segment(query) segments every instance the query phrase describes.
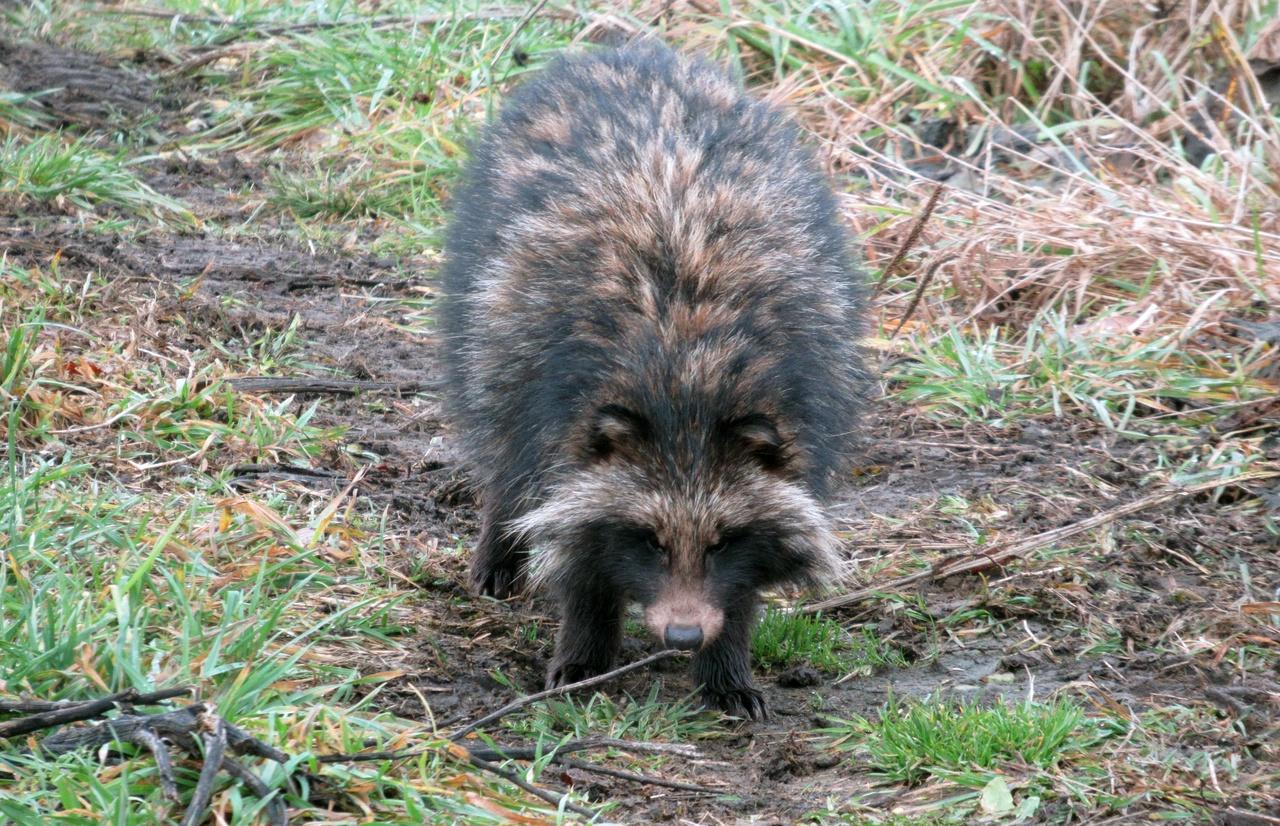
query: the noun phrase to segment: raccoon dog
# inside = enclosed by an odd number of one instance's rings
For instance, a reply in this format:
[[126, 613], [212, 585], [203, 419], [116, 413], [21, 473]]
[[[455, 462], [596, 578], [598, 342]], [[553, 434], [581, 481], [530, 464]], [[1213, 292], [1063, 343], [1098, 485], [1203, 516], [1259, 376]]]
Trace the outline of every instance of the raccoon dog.
[[530, 581], [553, 592], [563, 616], [546, 682], [552, 687], [608, 670], [620, 646], [625, 605], [638, 601], [650, 631], [668, 646], [694, 650], [693, 672], [709, 704], [756, 719], [766, 714], [763, 699], [751, 682], [749, 642], [760, 589], [785, 583], [829, 583], [839, 567], [838, 546], [823, 505], [848, 456], [857, 408], [867, 384], [857, 346], [860, 282], [830, 189], [813, 156], [778, 110], [744, 96], [720, 70], [649, 42], [558, 60], [516, 91], [474, 148], [447, 237], [442, 316], [449, 414], [482, 496], [482, 526], [471, 569], [475, 589], [502, 598]]

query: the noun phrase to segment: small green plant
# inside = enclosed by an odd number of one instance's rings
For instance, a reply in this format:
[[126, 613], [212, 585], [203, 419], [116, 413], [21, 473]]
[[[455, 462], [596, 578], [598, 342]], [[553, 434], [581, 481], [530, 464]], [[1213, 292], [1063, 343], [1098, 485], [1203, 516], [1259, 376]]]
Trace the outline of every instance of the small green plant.
[[836, 622], [819, 616], [787, 612], [772, 608], [766, 611], [753, 635], [752, 650], [756, 663], [767, 668], [781, 668], [805, 663], [826, 672], [842, 674], [856, 673], [869, 674], [882, 667], [900, 667], [906, 664], [902, 654], [879, 638], [872, 629], [864, 628], [859, 633], [851, 633]]
[[10, 124], [28, 129], [43, 128], [48, 125], [48, 118], [41, 110], [29, 104], [40, 95], [11, 92], [0, 92], [0, 125]]
[[242, 341], [225, 343], [218, 341], [211, 342], [214, 349], [228, 360], [242, 369], [267, 374], [274, 371], [294, 367], [298, 364], [300, 345], [298, 334], [301, 316], [295, 315], [284, 329], [268, 328], [255, 337], [246, 336]]
[[1046, 769], [1053, 767], [1069, 749], [1085, 744], [1085, 718], [1078, 706], [1061, 699], [1045, 705], [1029, 701], [1010, 705], [1002, 700], [985, 707], [974, 701], [956, 702], [938, 699], [906, 703], [891, 699], [875, 722], [862, 717], [831, 731], [844, 740], [857, 740], [855, 747], [877, 772], [892, 780], [918, 783], [930, 776], [940, 776], [970, 784], [983, 785], [992, 771], [1011, 763]]
[[[383, 141], [380, 147], [369, 150], [387, 153], [378, 159], [384, 170], [377, 173], [365, 164], [339, 172], [329, 170], [306, 173], [277, 171], [272, 176], [270, 202], [299, 219], [335, 219], [343, 221], [361, 218], [412, 219], [425, 227], [444, 217], [439, 193], [456, 172], [456, 163], [438, 155], [428, 156], [422, 146], [404, 147], [390, 141]], [[393, 154], [398, 150], [406, 153], [404, 157]]]
[[44, 322], [37, 314], [27, 323], [16, 325], [0, 343], [4, 347], [0, 354], [0, 429], [11, 455], [15, 455], [20, 432], [27, 438], [34, 439], [38, 437], [31, 431], [43, 429], [32, 422], [24, 422], [25, 417], [40, 419], [37, 409], [38, 405], [28, 396], [28, 384], [33, 380], [31, 358], [37, 338]]
[[540, 703], [532, 715], [509, 722], [508, 727], [522, 735], [543, 738], [600, 736], [646, 740], [675, 741], [696, 739], [716, 730], [716, 718], [701, 711], [696, 695], [688, 695], [673, 703], [660, 701], [661, 683], [654, 683], [646, 697], [639, 699], [627, 695], [620, 702], [600, 692], [583, 701], [571, 698]]
[[137, 212], [190, 220], [190, 211], [176, 200], [160, 194], [137, 178], [123, 158], [106, 154], [88, 145], [84, 140], [66, 141], [57, 132], [37, 136], [29, 140], [11, 135], [0, 143], [0, 195], [89, 209], [99, 204], [115, 205]]
[[539, 621], [535, 620], [527, 623], [522, 623], [517, 627], [515, 635], [517, 639], [524, 643], [533, 644], [538, 643], [541, 630]]

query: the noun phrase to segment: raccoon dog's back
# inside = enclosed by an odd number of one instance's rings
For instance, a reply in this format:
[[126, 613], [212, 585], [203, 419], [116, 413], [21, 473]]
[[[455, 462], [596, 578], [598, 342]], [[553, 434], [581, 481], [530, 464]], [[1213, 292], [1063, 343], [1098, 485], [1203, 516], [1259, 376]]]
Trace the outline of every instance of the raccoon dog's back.
[[487, 495], [510, 498], [511, 517], [538, 503], [550, 475], [574, 465], [574, 434], [607, 387], [631, 381], [636, 396], [688, 393], [696, 384], [706, 416], [723, 417], [765, 406], [785, 427], [792, 468], [820, 498], [848, 454], [859, 402], [866, 384], [857, 350], [859, 284], [829, 187], [795, 129], [772, 106], [746, 98], [719, 70], [648, 42], [557, 61], [515, 92], [474, 149], [468, 173], [456, 197], [447, 246], [442, 314], [449, 412], [476, 480]]

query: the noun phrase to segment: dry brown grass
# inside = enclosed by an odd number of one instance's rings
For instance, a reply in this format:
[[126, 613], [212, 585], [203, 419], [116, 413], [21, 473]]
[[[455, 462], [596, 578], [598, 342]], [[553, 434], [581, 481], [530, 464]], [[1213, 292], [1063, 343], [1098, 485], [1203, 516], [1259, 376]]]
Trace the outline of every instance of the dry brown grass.
[[[1280, 135], [1258, 78], [1246, 59], [1246, 43], [1258, 39], [1269, 8], [1264, 2], [1211, 2], [1149, 5], [1132, 2], [1067, 3], [1062, 0], [988, 0], [969, 4], [872, 5], [869, 23], [841, 21], [831, 14], [769, 15], [756, 3], [736, 14], [674, 11], [666, 18], [671, 38], [705, 47], [736, 45], [748, 70], [819, 138], [835, 171], [859, 182], [845, 200], [848, 219], [865, 238], [869, 267], [882, 268], [899, 246], [939, 176], [948, 178], [942, 202], [914, 253], [912, 271], [888, 292], [885, 323], [903, 312], [920, 273], [943, 261], [920, 314], [932, 325], [1025, 324], [1046, 307], [1062, 309], [1078, 322], [1103, 313], [1106, 333], [1224, 332], [1218, 322], [1252, 304], [1280, 302]], [[1187, 159], [1178, 138], [1218, 157], [1199, 167]], [[946, 122], [949, 140], [926, 143], [921, 134]]]

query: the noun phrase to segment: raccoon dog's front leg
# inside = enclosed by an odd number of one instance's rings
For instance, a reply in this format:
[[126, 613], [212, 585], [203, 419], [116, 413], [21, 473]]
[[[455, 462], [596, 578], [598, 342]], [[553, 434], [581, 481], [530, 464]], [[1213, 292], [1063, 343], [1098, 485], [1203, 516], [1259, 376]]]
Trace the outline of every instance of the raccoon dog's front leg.
[[758, 600], [754, 593], [739, 599], [730, 601], [721, 633], [705, 648], [694, 656], [692, 668], [695, 683], [701, 684], [705, 704], [737, 716], [746, 716], [755, 721], [768, 718], [767, 708], [762, 694], [754, 686], [752, 681], [750, 644]]
[[483, 494], [481, 529], [471, 561], [471, 580], [474, 591], [503, 600], [520, 590], [527, 551], [524, 542], [508, 533], [507, 522], [513, 516], [497, 503], [508, 500], [508, 497], [486, 489]]
[[558, 586], [558, 596], [561, 607], [562, 617], [553, 657], [547, 672], [546, 687], [553, 688], [609, 671], [621, 646], [623, 600], [615, 589], [603, 583], [571, 577], [569, 581]]

